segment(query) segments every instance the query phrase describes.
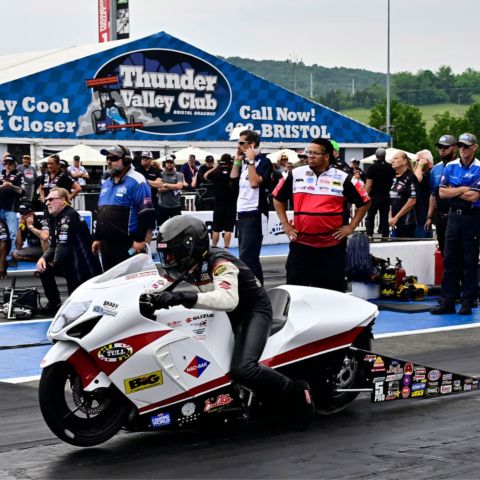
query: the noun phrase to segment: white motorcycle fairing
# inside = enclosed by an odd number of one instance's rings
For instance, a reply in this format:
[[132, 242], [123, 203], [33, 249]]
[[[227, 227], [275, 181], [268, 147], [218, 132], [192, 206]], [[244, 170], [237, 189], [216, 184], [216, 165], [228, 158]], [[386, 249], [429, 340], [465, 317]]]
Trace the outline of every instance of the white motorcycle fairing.
[[[139, 296], [146, 289], [157, 288], [159, 292], [166, 287], [166, 282], [159, 274], [149, 255], [141, 254], [127, 260], [105, 273], [81, 285], [71, 296], [57, 314], [48, 331], [48, 338], [56, 343], [42, 361], [43, 368], [66, 359], [82, 377], [84, 391], [107, 386], [110, 381], [132, 402], [141, 414], [199, 396], [230, 383], [229, 370], [234, 338], [229, 319], [225, 312], [176, 307], [158, 311], [156, 322], [140, 314]], [[288, 298], [288, 320], [280, 319], [285, 325], [270, 336], [261, 358], [262, 364], [277, 367], [350, 346], [361, 331], [371, 323], [378, 313], [376, 306], [354, 297], [329, 290], [285, 285], [279, 288], [287, 293], [279, 295]]]

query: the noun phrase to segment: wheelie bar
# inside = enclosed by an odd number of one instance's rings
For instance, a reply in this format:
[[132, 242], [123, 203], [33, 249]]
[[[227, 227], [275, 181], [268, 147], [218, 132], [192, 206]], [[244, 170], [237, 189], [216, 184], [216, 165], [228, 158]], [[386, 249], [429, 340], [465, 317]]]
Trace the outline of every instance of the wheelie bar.
[[354, 387], [359, 387], [348, 391], [369, 391], [371, 395], [371, 402], [376, 403], [393, 400], [431, 398], [476, 391], [480, 389], [479, 377], [467, 376], [412, 362], [390, 357], [372, 352], [351, 347], [357, 354], [358, 367], [360, 372], [360, 382]]

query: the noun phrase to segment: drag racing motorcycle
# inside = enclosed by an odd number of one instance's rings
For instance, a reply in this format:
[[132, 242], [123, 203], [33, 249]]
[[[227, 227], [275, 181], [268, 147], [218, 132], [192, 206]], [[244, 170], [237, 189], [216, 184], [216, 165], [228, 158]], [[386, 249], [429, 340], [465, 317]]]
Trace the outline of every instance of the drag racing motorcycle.
[[[42, 414], [51, 431], [64, 441], [77, 446], [92, 446], [107, 441], [121, 429], [141, 431], [198, 427], [244, 421], [270, 415], [275, 405], [275, 397], [266, 402], [244, 387], [230, 382], [229, 367], [234, 339], [230, 322], [225, 312], [183, 308], [179, 306], [143, 315], [138, 299], [145, 290], [163, 291], [175, 287], [160, 276], [149, 254], [139, 254], [81, 285], [69, 298], [57, 313], [48, 331], [48, 338], [54, 343], [41, 362], [43, 369], [39, 386], [39, 401]], [[451, 393], [459, 377], [452, 376], [441, 386], [443, 372], [371, 353], [370, 347], [373, 323], [378, 313], [377, 306], [353, 296], [322, 289], [284, 285], [269, 291], [274, 313], [273, 328], [261, 358], [261, 363], [280, 370], [291, 378], [308, 381], [318, 413], [333, 413], [343, 409], [362, 391], [369, 391], [374, 402], [417, 396], [435, 388], [446, 390], [442, 394]], [[478, 380], [461, 378], [461, 387], [478, 388]]]

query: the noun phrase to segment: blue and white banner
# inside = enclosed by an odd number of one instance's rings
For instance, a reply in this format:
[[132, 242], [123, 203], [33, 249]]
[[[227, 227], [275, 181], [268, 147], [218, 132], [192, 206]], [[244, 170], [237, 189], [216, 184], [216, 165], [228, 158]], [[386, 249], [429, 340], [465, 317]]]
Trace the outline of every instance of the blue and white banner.
[[317, 136], [334, 139], [339, 143], [360, 144], [387, 143], [389, 136], [245, 71], [162, 32], [34, 74], [0, 85], [0, 133], [3, 137], [125, 140], [194, 141], [228, 141], [230, 132], [236, 127], [252, 128], [259, 132], [264, 142], [303, 143]]

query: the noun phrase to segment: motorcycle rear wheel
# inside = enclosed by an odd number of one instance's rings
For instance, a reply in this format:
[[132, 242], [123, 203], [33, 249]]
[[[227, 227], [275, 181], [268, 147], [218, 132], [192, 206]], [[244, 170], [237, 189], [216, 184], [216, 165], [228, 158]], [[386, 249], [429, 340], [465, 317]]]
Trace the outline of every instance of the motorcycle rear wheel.
[[82, 387], [82, 379], [68, 362], [60, 362], [45, 368], [42, 373], [39, 386], [39, 400], [41, 412], [46, 423], [53, 433], [62, 440], [73, 445], [82, 447], [97, 445], [106, 441], [115, 435], [124, 424], [129, 410], [128, 402], [122, 397], [114, 385], [91, 392], [85, 392]]
[[[323, 384], [322, 388], [314, 389], [313, 393], [316, 413], [320, 415], [330, 415], [343, 410], [357, 398], [360, 392], [337, 392], [336, 389], [340, 389], [357, 388], [361, 383], [364, 374], [361, 370], [357, 352], [347, 349], [341, 363], [330, 379], [330, 382], [333, 377], [333, 383]], [[365, 350], [371, 350], [371, 327], [363, 332], [354, 342], [352, 346]]]

